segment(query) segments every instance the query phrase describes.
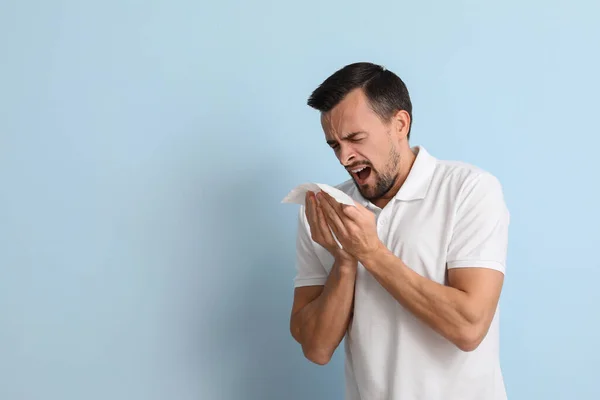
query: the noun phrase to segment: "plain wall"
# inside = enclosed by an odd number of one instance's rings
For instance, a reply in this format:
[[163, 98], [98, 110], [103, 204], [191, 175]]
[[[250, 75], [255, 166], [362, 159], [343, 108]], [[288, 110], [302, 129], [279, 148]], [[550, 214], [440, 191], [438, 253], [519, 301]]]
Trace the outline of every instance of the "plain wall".
[[600, 61], [599, 2], [590, 1], [358, 1], [249, 2], [219, 1], [47, 1], [3, 0], [0, 4], [0, 400], [76, 400], [341, 399], [343, 394], [343, 351], [325, 368], [307, 362], [288, 332], [293, 286], [297, 206], [279, 203], [296, 184], [311, 181], [335, 184], [348, 178], [324, 140], [317, 113], [305, 106], [309, 93], [334, 70], [354, 61], [379, 62], [405, 79], [414, 103], [413, 145], [424, 145], [435, 157], [470, 162], [495, 174], [502, 182], [512, 218], [507, 276], [501, 303], [502, 363], [510, 399], [600, 399], [599, 373], [600, 225], [598, 100]]

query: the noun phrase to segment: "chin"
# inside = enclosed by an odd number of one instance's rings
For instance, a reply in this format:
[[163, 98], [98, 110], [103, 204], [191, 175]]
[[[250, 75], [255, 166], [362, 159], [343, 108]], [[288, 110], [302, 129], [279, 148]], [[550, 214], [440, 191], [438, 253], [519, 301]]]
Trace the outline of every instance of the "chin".
[[375, 194], [372, 186], [368, 183], [361, 185], [355, 182], [356, 185], [358, 189], [361, 194], [365, 199], [369, 200], [373, 198]]

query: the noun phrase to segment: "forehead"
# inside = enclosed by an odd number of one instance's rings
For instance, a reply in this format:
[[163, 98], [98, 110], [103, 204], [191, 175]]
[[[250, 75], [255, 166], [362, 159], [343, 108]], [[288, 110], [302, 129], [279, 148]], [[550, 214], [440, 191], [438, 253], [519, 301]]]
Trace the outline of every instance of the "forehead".
[[330, 138], [343, 136], [349, 133], [359, 131], [364, 131], [368, 132], [382, 125], [381, 121], [377, 115], [372, 109], [367, 99], [362, 90], [356, 89], [348, 94], [339, 104], [330, 111], [321, 115], [321, 123], [326, 136]]

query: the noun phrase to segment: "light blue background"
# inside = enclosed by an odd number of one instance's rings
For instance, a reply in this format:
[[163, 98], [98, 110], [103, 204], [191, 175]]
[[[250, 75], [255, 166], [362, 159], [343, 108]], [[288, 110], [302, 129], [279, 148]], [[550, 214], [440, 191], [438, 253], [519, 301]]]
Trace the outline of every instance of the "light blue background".
[[288, 332], [288, 318], [292, 297], [296, 206], [279, 204], [289, 189], [307, 180], [334, 184], [348, 178], [323, 140], [317, 113], [305, 106], [307, 96], [326, 76], [347, 63], [364, 60], [382, 63], [406, 80], [415, 106], [412, 143], [424, 145], [436, 157], [471, 162], [496, 174], [503, 184], [512, 216], [508, 274], [502, 301], [502, 360], [510, 399], [598, 399], [600, 303], [598, 136], [600, 7], [596, 1], [374, 1], [235, 2], [231, 1], [47, 1], [3, 0], [0, 9], [0, 400], [342, 399], [343, 387], [342, 352], [325, 368], [308, 363]]

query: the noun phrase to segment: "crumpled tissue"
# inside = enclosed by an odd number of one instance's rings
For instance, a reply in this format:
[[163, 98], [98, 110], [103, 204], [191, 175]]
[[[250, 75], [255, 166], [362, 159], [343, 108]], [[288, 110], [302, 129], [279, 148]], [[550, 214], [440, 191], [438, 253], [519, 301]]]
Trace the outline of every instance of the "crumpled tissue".
[[354, 200], [348, 195], [342, 191], [327, 184], [315, 183], [305, 183], [297, 186], [288, 193], [282, 201], [282, 203], [291, 203], [305, 205], [305, 198], [307, 190], [316, 193], [320, 191], [324, 191], [333, 197], [338, 203], [355, 206]]

